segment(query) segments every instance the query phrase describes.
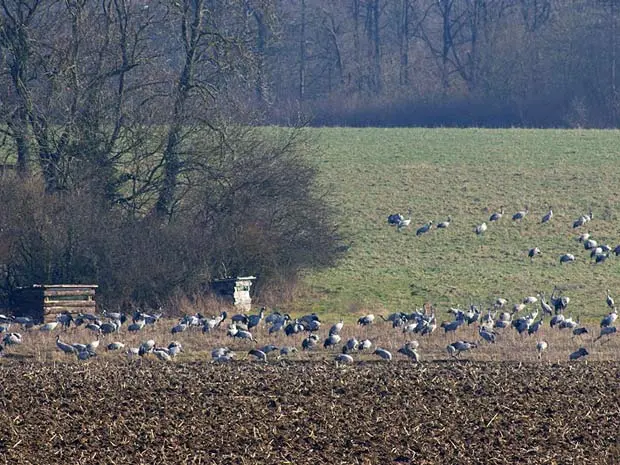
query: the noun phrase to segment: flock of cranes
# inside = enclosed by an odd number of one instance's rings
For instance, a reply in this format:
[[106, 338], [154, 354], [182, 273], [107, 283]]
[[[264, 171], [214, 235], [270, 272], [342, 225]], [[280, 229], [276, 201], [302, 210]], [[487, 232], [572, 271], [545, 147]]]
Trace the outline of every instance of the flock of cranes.
[[[230, 317], [225, 310], [218, 315], [204, 316], [199, 313], [182, 317], [167, 332], [176, 339], [185, 333], [212, 335], [228, 338], [245, 352], [247, 358], [266, 363], [272, 360], [292, 356], [298, 352], [322, 353], [341, 364], [353, 364], [363, 353], [389, 362], [397, 355], [418, 363], [422, 358], [422, 343], [432, 338], [445, 338], [447, 356], [457, 358], [486, 344], [501, 344], [507, 332], [513, 330], [524, 337], [533, 336], [537, 340], [529, 346], [542, 358], [549, 347], [548, 341], [538, 337], [547, 320], [549, 331], [570, 332], [573, 340], [589, 335], [593, 346], [603, 338], [602, 344], [616, 333], [615, 322], [618, 316], [614, 300], [608, 289], [605, 301], [609, 311], [601, 320], [598, 335], [593, 328], [587, 328], [566, 314], [571, 299], [554, 289], [547, 300], [543, 292], [510, 305], [506, 299], [500, 297], [488, 308], [484, 310], [473, 304], [469, 309], [450, 308], [446, 311], [453, 317], [438, 324], [439, 312], [431, 306], [410, 313], [396, 312], [387, 316], [379, 315], [379, 322], [372, 313], [360, 317], [355, 324], [345, 325], [343, 319], [330, 325], [327, 331], [318, 315], [312, 313], [293, 319], [289, 314], [272, 311], [268, 316], [265, 307], [256, 314], [237, 314]], [[166, 344], [158, 344], [153, 338], [145, 339], [134, 347], [119, 340], [123, 334], [147, 334], [151, 327], [161, 328], [168, 320], [163, 320], [162, 316], [136, 312], [129, 318], [124, 314], [115, 312], [98, 317], [94, 315], [59, 315], [56, 321], [35, 326], [28, 317], [8, 317], [0, 314], [1, 353], [9, 352], [12, 347], [24, 344], [34, 334], [56, 332], [55, 344], [58, 351], [83, 361], [96, 357], [99, 349], [123, 353], [130, 358], [153, 357], [163, 361], [170, 361], [185, 351], [181, 342], [174, 340]], [[368, 335], [368, 327], [382, 325], [388, 331], [394, 331], [390, 346], [377, 347], [370, 337], [353, 337], [343, 340], [342, 331], [347, 325]], [[211, 348], [211, 359], [218, 364], [238, 359], [237, 352], [226, 346]], [[67, 342], [81, 328], [94, 336], [89, 343]], [[584, 346], [567, 355], [570, 360], [577, 360], [590, 354]], [[275, 345], [274, 341], [264, 341], [281, 335], [292, 343]], [[398, 333], [405, 339], [393, 355], [394, 341], [399, 339]], [[469, 331], [467, 339], [457, 336], [473, 325], [474, 331]], [[10, 331], [15, 326], [19, 326], [24, 333]]]
[[[591, 237], [590, 233], [583, 233], [578, 238], [579, 242], [583, 243], [584, 249], [589, 252], [591, 259], [596, 263], [603, 263], [611, 254], [620, 255], [620, 244], [613, 248], [607, 244], [599, 244]], [[388, 215], [388, 224], [396, 226], [399, 231], [410, 226], [412, 220], [411, 215], [411, 210], [408, 210], [409, 217], [405, 218], [402, 214], [398, 213]], [[572, 223], [572, 229], [580, 228], [593, 220], [593, 216], [592, 209], [587, 214], [583, 214]], [[505, 209], [502, 205], [499, 210], [492, 213], [488, 219], [488, 223], [490, 224], [499, 222], [505, 215]], [[511, 217], [514, 222], [521, 222], [530, 214], [529, 207], [523, 209], [515, 212]], [[432, 230], [434, 222], [431, 220], [420, 226], [416, 231], [416, 236], [420, 236], [427, 233]], [[486, 220], [475, 226], [473, 230], [476, 235], [482, 236], [488, 231], [489, 227]], [[559, 261], [561, 264], [574, 262], [576, 259], [575, 255], [570, 253], [564, 253], [559, 256]], [[540, 218], [540, 223], [543, 224], [550, 222], [554, 216], [552, 207], [549, 207], [547, 212]], [[528, 252], [528, 257], [532, 260], [543, 253], [539, 247], [532, 247]], [[448, 219], [437, 224], [436, 229], [445, 229], [449, 227], [452, 222], [452, 217], [448, 215]]]

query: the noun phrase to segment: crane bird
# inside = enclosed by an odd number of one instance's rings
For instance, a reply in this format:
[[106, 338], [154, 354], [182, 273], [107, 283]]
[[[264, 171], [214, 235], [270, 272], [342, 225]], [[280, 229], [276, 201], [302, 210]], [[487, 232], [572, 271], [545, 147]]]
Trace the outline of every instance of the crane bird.
[[593, 341], [595, 342], [607, 335], [609, 335], [613, 334], [617, 332], [617, 328], [614, 326], [608, 326], [606, 327], [602, 327], [599, 336]]
[[583, 327], [577, 327], [573, 329], [573, 336], [580, 336], [584, 334], [587, 334], [588, 332], [587, 328]]
[[258, 326], [262, 320], [264, 316], [265, 311], [265, 307], [261, 307], [260, 311], [258, 315], [251, 315], [248, 317], [248, 321], [247, 325], [249, 331], [253, 328]]
[[436, 227], [439, 229], [445, 229], [449, 227], [452, 221], [452, 219], [450, 215], [449, 214], [447, 220], [438, 223]]
[[402, 220], [403, 221], [405, 217], [399, 213], [394, 213], [390, 215], [389, 214], [387, 220], [388, 224], [394, 226], [398, 226]]
[[553, 215], [553, 212], [551, 207], [549, 207], [549, 211], [542, 217], [541, 222], [543, 224], [548, 222], [552, 219]]
[[96, 352], [94, 350], [90, 350], [86, 349], [87, 350], [82, 350], [78, 352], [77, 351], [77, 356], [78, 360], [84, 361], [96, 356], [97, 356]]
[[601, 320], [600, 327], [608, 327], [612, 325], [616, 320], [618, 316], [616, 310], [614, 310], [611, 312]]
[[537, 342], [536, 347], [536, 349], [538, 353], [538, 358], [541, 359], [542, 357], [542, 353], [548, 349], [548, 344], [545, 340]]
[[447, 346], [448, 353], [453, 357], [457, 357], [463, 352], [468, 351], [472, 349], [477, 347], [477, 344], [473, 342], [461, 341], [457, 341]]
[[297, 352], [297, 348], [288, 346], [283, 346], [285, 347], [280, 348], [280, 356], [288, 356], [292, 354]]
[[513, 214], [512, 219], [514, 221], [521, 221], [529, 212], [529, 208], [526, 206], [524, 210], [517, 211], [517, 212]]
[[373, 323], [375, 318], [376, 317], [372, 314], [368, 314], [358, 319], [358, 325], [365, 326], [367, 326]]
[[540, 248], [536, 247], [532, 248], [528, 251], [528, 256], [533, 262], [534, 257], [541, 255], [542, 252], [541, 252]]
[[365, 339], [361, 341], [360, 341], [357, 348], [358, 350], [359, 351], [363, 351], [368, 350], [372, 347], [372, 343], [369, 339]]
[[401, 215], [399, 220], [397, 224], [397, 230], [399, 231], [404, 228], [408, 228], [410, 225], [412, 220], [411, 215], [411, 210], [408, 210], [409, 217], [405, 219], [402, 215]]
[[487, 224], [484, 222], [474, 228], [474, 232], [478, 235], [482, 235], [487, 229]]
[[412, 360], [417, 363], [420, 361], [420, 357], [417, 351], [418, 345], [417, 341], [413, 341], [407, 343], [396, 352], [403, 354]]
[[60, 321], [55, 321], [53, 322], [49, 322], [44, 324], [39, 327], [39, 330], [45, 332], [50, 332], [52, 331], [58, 326], [59, 322]]
[[100, 325], [100, 329], [101, 333], [106, 334], [110, 334], [116, 332], [120, 329], [121, 325], [122, 324], [120, 320], [113, 320], [109, 322], [106, 322]]
[[153, 351], [155, 347], [155, 341], [151, 339], [140, 343], [138, 355], [140, 356], [144, 356], [145, 354], [153, 352]]
[[317, 346], [319, 338], [316, 334], [311, 334], [309, 337], [305, 338], [302, 342], [302, 350], [309, 350], [313, 349]]
[[8, 333], [3, 337], [2, 341], [6, 346], [23, 344], [22, 343], [22, 335], [19, 333]]
[[76, 348], [72, 345], [65, 343], [60, 340], [60, 335], [56, 335], [56, 345], [59, 349], [65, 353], [70, 354], [72, 354], [77, 352]]
[[113, 351], [123, 349], [125, 346], [126, 345], [121, 342], [111, 342], [106, 347], [108, 351]]
[[588, 355], [589, 353], [586, 349], [582, 347], [569, 355], [569, 360], [576, 360], [582, 357], [584, 357]]
[[337, 334], [334, 334], [327, 337], [324, 342], [324, 348], [326, 348], [337, 345], [341, 340], [341, 336]]
[[216, 359], [220, 357], [223, 357], [232, 353], [234, 353], [227, 347], [220, 347], [213, 349], [211, 353], [212, 359]]
[[575, 256], [571, 254], [567, 253], [560, 256], [560, 262], [561, 264], [566, 263], [570, 263], [575, 261]]
[[172, 360], [172, 358], [170, 354], [166, 348], [156, 348], [152, 350], [152, 352], [159, 360], [168, 362]]
[[338, 335], [342, 329], [343, 327], [343, 320], [340, 320], [340, 321], [332, 326], [329, 331], [329, 336], [336, 335]]
[[267, 354], [261, 350], [257, 349], [252, 349], [247, 353], [250, 355], [254, 357], [258, 361], [267, 362]]
[[358, 349], [359, 343], [357, 339], [355, 338], [350, 338], [343, 347], [343, 353], [347, 353], [351, 351], [354, 351]]
[[146, 320], [141, 318], [136, 320], [127, 327], [127, 328], [130, 333], [134, 333], [139, 331], [143, 329], [146, 324]]
[[541, 316], [541, 319], [536, 322], [532, 324], [528, 327], [528, 334], [531, 335], [537, 333], [539, 329], [543, 326], [544, 322], [544, 320]]
[[184, 352], [184, 350], [181, 343], [177, 341], [172, 341], [168, 346], [167, 350], [169, 354], [173, 357], [174, 357], [180, 353], [180, 352]]
[[495, 343], [496, 341], [496, 333], [487, 329], [487, 328], [483, 326], [479, 326], [479, 333], [480, 337], [490, 343]]
[[174, 326], [171, 330], [171, 334], [175, 334], [179, 333], [184, 332], [188, 329], [189, 325], [184, 323], [178, 323], [178, 324]]
[[606, 302], [607, 304], [610, 309], [615, 310], [615, 303], [613, 298], [611, 297], [609, 288], [608, 290], [607, 288], [607, 293]]
[[350, 364], [354, 362], [354, 360], [352, 356], [345, 353], [340, 353], [335, 356], [335, 360], [337, 363], [341, 363]]
[[585, 250], [589, 250], [596, 249], [598, 245], [597, 241], [593, 239], [588, 239], [583, 242], [584, 248]]
[[416, 236], [419, 236], [427, 232], [431, 229], [433, 222], [432, 220], [430, 221], [419, 228], [418, 228], [416, 232]]
[[63, 328], [69, 328], [70, 325], [73, 320], [72, 314], [65, 312], [58, 315], [57, 314], [56, 320], [60, 323]]
[[501, 206], [499, 212], [495, 212], [490, 216], [489, 221], [492, 222], [496, 222], [500, 220], [504, 214], [504, 206]]
[[381, 348], [377, 348], [373, 353], [373, 354], [377, 355], [384, 360], [389, 361], [393, 360], [392, 359], [392, 354], [388, 351], [385, 349]]

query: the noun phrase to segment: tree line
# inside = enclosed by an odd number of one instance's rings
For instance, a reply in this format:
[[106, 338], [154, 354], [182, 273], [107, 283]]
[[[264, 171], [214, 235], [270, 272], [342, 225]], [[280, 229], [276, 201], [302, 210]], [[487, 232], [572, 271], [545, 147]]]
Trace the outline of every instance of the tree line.
[[297, 127], [273, 129], [255, 127], [265, 113], [254, 104], [254, 95], [266, 76], [258, 39], [274, 27], [275, 12], [267, 1], [256, 10], [247, 2], [220, 0], [137, 1], [133, 0], [0, 0], [0, 129], [5, 168], [15, 165], [15, 176], [5, 172], [0, 181], [0, 292], [6, 303], [16, 287], [38, 283], [99, 283], [101, 303], [110, 307], [142, 303], [157, 305], [178, 294], [202, 293], [210, 279], [245, 274], [257, 274], [259, 285], [291, 283], [302, 268], [331, 265], [337, 255], [338, 240], [332, 211], [315, 182], [316, 170], [307, 154], [312, 144]]
[[322, 0], [297, 0], [279, 3], [279, 29], [267, 42], [264, 68], [269, 71], [271, 87], [258, 93], [264, 102], [277, 101], [271, 116], [285, 122], [294, 109], [313, 116], [315, 124], [354, 125], [453, 125], [563, 127], [614, 127], [618, 125], [618, 0], [345, 0], [337, 2]]

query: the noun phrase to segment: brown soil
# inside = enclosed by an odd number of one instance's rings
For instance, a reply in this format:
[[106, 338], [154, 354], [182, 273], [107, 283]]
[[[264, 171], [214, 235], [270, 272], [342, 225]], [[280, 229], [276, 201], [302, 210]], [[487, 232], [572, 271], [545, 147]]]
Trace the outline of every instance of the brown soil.
[[134, 362], [98, 360], [84, 364], [6, 360], [0, 367], [0, 464], [183, 464], [387, 464], [410, 463], [420, 464], [575, 463], [620, 463], [620, 408], [617, 398], [620, 386], [620, 362], [532, 363], [429, 362], [417, 365], [404, 361], [390, 363], [364, 362], [342, 367], [326, 361], [267, 364], [237, 362], [227, 365], [185, 362], [166, 364], [151, 359]]

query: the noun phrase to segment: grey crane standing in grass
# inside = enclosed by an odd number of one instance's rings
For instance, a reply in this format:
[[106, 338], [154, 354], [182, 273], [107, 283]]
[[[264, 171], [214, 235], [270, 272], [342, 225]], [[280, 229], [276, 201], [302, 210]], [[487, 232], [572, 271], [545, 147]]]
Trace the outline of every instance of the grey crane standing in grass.
[[412, 220], [411, 215], [411, 209], [409, 209], [408, 212], [409, 217], [404, 219], [401, 215], [401, 217], [397, 224], [397, 230], [400, 231], [401, 229], [408, 228], [410, 225]]
[[553, 309], [545, 300], [543, 292], [539, 293], [541, 305], [541, 308], [543, 312], [543, 316], [546, 314], [550, 315], [550, 316], [554, 314]]
[[487, 224], [484, 222], [475, 227], [474, 231], [477, 235], [481, 235], [484, 234], [487, 229]]
[[559, 258], [561, 264], [574, 262], [575, 260], [575, 256], [571, 254], [567, 253], [562, 255], [561, 254], [560, 259]]
[[440, 229], [445, 229], [449, 227], [452, 221], [452, 219], [450, 215], [449, 214], [447, 220], [441, 222], [437, 224], [437, 228]]
[[447, 346], [447, 350], [450, 355], [454, 357], [458, 357], [463, 352], [468, 351], [472, 349], [477, 347], [477, 344], [473, 342], [461, 341], [457, 341]]
[[358, 349], [359, 343], [357, 339], [355, 338], [350, 338], [343, 347], [343, 353], [347, 353]]
[[539, 329], [543, 326], [544, 322], [544, 320], [542, 316], [538, 321], [532, 324], [528, 327], [528, 335], [531, 335], [537, 333]]
[[547, 342], [543, 340], [544, 341], [539, 341], [536, 346], [536, 349], [538, 353], [538, 358], [541, 359], [542, 357], [543, 352], [547, 350], [548, 348], [548, 344]]
[[532, 248], [528, 251], [528, 256], [532, 262], [536, 256], [542, 255], [540, 254], [542, 253], [540, 249], [541, 248], [536, 247]]
[[265, 307], [261, 307], [261, 308], [258, 315], [251, 315], [249, 316], [247, 325], [249, 331], [253, 328], [258, 326], [262, 320], [264, 316], [265, 311]]
[[342, 330], [344, 324], [342, 319], [339, 322], [334, 324], [330, 329], [329, 332], [329, 336], [335, 335], [339, 335], [341, 330]]
[[153, 351], [155, 347], [155, 341], [151, 339], [141, 343], [139, 347], [138, 356], [143, 356], [149, 353], [153, 352]]
[[608, 306], [611, 310], [615, 310], [615, 303], [613, 298], [611, 297], [609, 288], [608, 290], [607, 288], [607, 293], [606, 302]]
[[616, 311], [615, 309], [611, 312], [601, 320], [600, 326], [603, 327], [607, 327], [613, 325], [613, 324], [616, 320], [618, 316]]
[[325, 349], [326, 348], [332, 347], [337, 345], [341, 340], [341, 336], [337, 334], [332, 334], [334, 335], [329, 335], [325, 340], [323, 345]]
[[372, 314], [368, 314], [358, 319], [358, 325], [365, 326], [367, 326], [373, 323], [375, 318], [376, 317]]
[[490, 223], [491, 222], [496, 222], [500, 220], [504, 214], [505, 210], [504, 211], [504, 206], [501, 206], [499, 212], [493, 212], [489, 218]]
[[425, 224], [416, 231], [416, 236], [419, 236], [426, 233], [431, 229], [433, 222], [432, 220]]
[[600, 331], [600, 335], [593, 341], [595, 342], [602, 338], [602, 337], [607, 336], [613, 334], [617, 332], [617, 328], [614, 326], [605, 326], [607, 327], [602, 327]]
[[496, 341], [496, 333], [487, 329], [487, 328], [483, 326], [479, 326], [479, 333], [480, 337], [490, 343], [495, 343]]
[[76, 353], [77, 352], [75, 347], [60, 340], [60, 335], [56, 335], [56, 345], [59, 349], [65, 353], [70, 354]]
[[410, 341], [397, 351], [397, 352], [402, 354], [406, 356], [412, 360], [417, 363], [420, 361], [420, 356], [417, 351], [419, 344], [415, 341]]
[[524, 219], [525, 217], [529, 212], [529, 208], [526, 206], [524, 210], [517, 211], [514, 215], [513, 213], [512, 220], [515, 221], [520, 221]]
[[553, 212], [551, 207], [549, 207], [549, 211], [542, 217], [541, 222], [543, 224], [548, 222], [552, 219], [553, 215]]

